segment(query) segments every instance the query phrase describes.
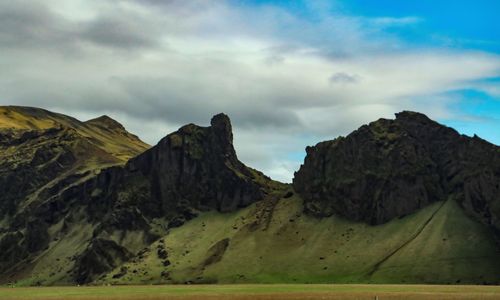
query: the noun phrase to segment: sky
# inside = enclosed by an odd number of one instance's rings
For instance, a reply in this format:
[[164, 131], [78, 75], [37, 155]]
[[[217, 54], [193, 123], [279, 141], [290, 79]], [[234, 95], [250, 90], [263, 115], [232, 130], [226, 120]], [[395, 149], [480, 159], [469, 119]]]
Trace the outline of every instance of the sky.
[[225, 111], [233, 122], [234, 144], [240, 160], [278, 180], [289, 182], [304, 159], [306, 146], [348, 134], [363, 124], [382, 118], [394, 118], [394, 113], [404, 110], [418, 111], [467, 135], [476, 135], [500, 145], [500, 22], [497, 15], [500, 10], [500, 0], [431, 0], [410, 1], [388, 0], [371, 1], [365, 0], [311, 1], [213, 0], [17, 0], [0, 2], [0, 105], [35, 106], [71, 115], [83, 120], [106, 114], [121, 122], [127, 129], [153, 145], [162, 137], [188, 123], [208, 125], [212, 115]]

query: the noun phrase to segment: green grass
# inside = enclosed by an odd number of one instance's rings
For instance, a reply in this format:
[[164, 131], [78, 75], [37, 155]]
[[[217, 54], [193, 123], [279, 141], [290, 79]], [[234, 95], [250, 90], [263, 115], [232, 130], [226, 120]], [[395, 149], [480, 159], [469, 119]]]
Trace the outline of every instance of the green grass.
[[[412, 215], [378, 226], [351, 222], [335, 217], [319, 219], [303, 215], [300, 198], [294, 197], [280, 200], [273, 210], [259, 202], [238, 212], [224, 214], [213, 212], [206, 213], [182, 226], [173, 230], [163, 238], [172, 265], [164, 267], [156, 254], [159, 241], [151, 245], [150, 250], [143, 259], [126, 264], [129, 271], [123, 278], [113, 279], [118, 269], [98, 283], [135, 284], [171, 282], [182, 283], [189, 281], [203, 283], [405, 283], [490, 283], [500, 278], [500, 253], [492, 235], [485, 227], [467, 217], [453, 200], [433, 204]], [[231, 241], [219, 262], [206, 265], [210, 248], [218, 242], [227, 238]], [[169, 279], [161, 276], [161, 272], [169, 272]], [[266, 218], [266, 211], [272, 210], [272, 217]]]
[[[23, 279], [16, 282], [17, 286], [30, 286], [40, 284], [46, 285], [61, 284], [71, 284], [67, 272], [73, 267], [74, 263], [71, 256], [80, 254], [87, 246], [86, 242], [92, 235], [93, 227], [90, 224], [82, 223], [75, 225], [64, 239], [52, 239], [49, 249], [40, 256], [36, 258], [32, 267], [25, 270], [26, 274], [22, 272], [16, 275]], [[62, 222], [53, 227], [62, 226]], [[50, 229], [56, 231], [56, 227]]]
[[403, 298], [418, 299], [494, 299], [500, 296], [500, 286], [440, 286], [418, 285], [296, 285], [193, 285], [189, 286], [183, 285], [99, 287], [54, 287], [32, 288], [0, 288], [0, 299], [7, 299], [136, 299], [201, 299], [205, 298], [216, 299], [319, 299], [374, 299], [376, 295], [383, 299], [399, 299]]
[[74, 129], [78, 134], [94, 147], [99, 149], [107, 154], [112, 156], [120, 162], [124, 163], [129, 159], [147, 150], [150, 146], [143, 142], [135, 136], [121, 129], [108, 130], [107, 123], [101, 124], [98, 119], [90, 120], [87, 122], [82, 122], [76, 119], [60, 114], [47, 111], [42, 109], [26, 107], [12, 106], [0, 106], [0, 130], [4, 129], [27, 130], [41, 130], [51, 128], [57, 128], [62, 126]]

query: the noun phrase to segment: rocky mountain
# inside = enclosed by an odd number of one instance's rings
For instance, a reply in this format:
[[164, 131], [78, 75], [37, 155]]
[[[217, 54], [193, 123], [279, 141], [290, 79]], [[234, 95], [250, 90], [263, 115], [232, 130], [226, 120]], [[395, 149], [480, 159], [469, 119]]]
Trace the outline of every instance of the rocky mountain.
[[499, 200], [500, 167], [498, 147], [476, 137], [468, 138], [417, 113], [401, 112], [392, 120], [382, 119], [361, 127], [349, 135], [308, 147], [304, 163], [296, 174], [292, 185], [276, 182], [239, 161], [234, 148], [231, 122], [225, 114], [214, 115], [208, 127], [189, 124], [163, 138], [157, 145], [150, 147], [128, 132], [117, 122], [106, 116], [84, 122], [62, 115], [34, 108], [0, 106], [0, 283], [14, 282], [19, 285], [91, 284], [308, 282], [500, 283]]
[[[66, 216], [55, 214], [54, 200], [68, 190], [95, 176], [100, 169], [124, 164], [128, 159], [146, 150], [150, 147], [134, 135], [129, 133], [118, 123], [105, 116], [86, 122], [82, 122], [67, 116], [36, 108], [8, 106], [0, 108], [0, 203], [0, 274], [14, 274], [19, 270], [29, 268], [35, 258], [49, 248], [51, 241], [58, 238], [50, 230], [51, 222]], [[72, 251], [68, 248], [68, 255]]]
[[313, 147], [308, 147], [305, 162], [295, 174], [294, 187], [303, 197], [306, 210], [312, 214], [325, 217], [335, 214], [341, 215], [351, 220], [379, 224], [410, 214], [432, 203], [452, 198], [460, 204], [465, 211], [482, 222], [500, 231], [500, 148], [475, 136], [471, 138], [457, 133], [454, 129], [438, 124], [422, 114], [405, 111], [397, 114], [395, 120], [382, 119], [363, 126], [346, 137], [340, 137], [332, 141], [322, 142]]
[[[232, 143], [232, 129], [228, 117], [222, 114], [214, 117], [209, 128], [190, 124], [169, 135], [151, 148], [129, 133], [117, 122], [105, 116], [85, 122], [80, 122], [72, 118], [37, 109], [7, 107], [2, 124], [9, 126], [4, 132], [5, 162], [2, 169], [1, 186], [4, 191], [1, 210], [3, 218], [0, 245], [0, 272], [9, 280], [29, 276], [39, 278], [32, 268], [39, 269], [50, 281], [38, 280], [41, 285], [56, 282], [71, 282], [86, 283], [133, 257], [138, 252], [172, 228], [179, 226], [202, 211], [213, 209], [224, 212], [232, 211], [262, 199], [272, 192], [272, 181], [259, 172], [246, 167], [237, 158]], [[137, 155], [124, 163], [123, 159], [133, 154]], [[19, 189], [26, 193], [20, 195]]]
[[0, 217], [7, 216], [12, 217], [17, 211], [47, 196], [40, 195], [53, 188], [59, 189], [92, 176], [93, 171], [109, 166], [123, 164], [130, 158], [146, 150], [150, 147], [134, 135], [129, 133], [116, 121], [112, 124], [106, 123], [109, 118], [104, 116], [87, 122], [81, 122], [73, 118], [63, 115], [36, 108], [7, 106], [9, 107], [0, 107], [0, 193], [2, 197], [0, 204]]

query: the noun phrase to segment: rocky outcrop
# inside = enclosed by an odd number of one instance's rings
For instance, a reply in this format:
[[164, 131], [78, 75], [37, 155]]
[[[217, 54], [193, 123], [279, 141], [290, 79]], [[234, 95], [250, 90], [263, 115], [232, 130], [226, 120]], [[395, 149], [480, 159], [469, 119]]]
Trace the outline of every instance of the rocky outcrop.
[[6, 215], [12, 215], [16, 213], [18, 209], [18, 205], [28, 196], [71, 169], [77, 164], [77, 158], [72, 149], [72, 143], [76, 141], [75, 132], [70, 129], [52, 128], [53, 129], [15, 132], [11, 134], [9, 139], [4, 142], [0, 147], [0, 193], [2, 196], [2, 201], [0, 201], [0, 218]]
[[173, 210], [194, 208], [200, 210], [215, 209], [222, 212], [233, 211], [239, 207], [243, 207], [263, 198], [263, 192], [260, 185], [256, 183], [256, 175], [238, 160], [232, 143], [232, 134], [231, 123], [226, 115], [220, 114], [213, 117], [210, 127], [201, 127], [191, 124], [185, 126], [161, 140], [158, 145], [133, 159], [127, 164], [126, 169], [132, 173], [137, 172], [148, 179], [151, 184], [151, 196], [150, 207], [144, 208], [150, 215], [163, 215]]
[[248, 168], [238, 160], [233, 146], [231, 125], [228, 117], [221, 114], [213, 118], [210, 127], [202, 127], [192, 124], [186, 125], [163, 139], [155, 146], [130, 161], [123, 167], [115, 167], [104, 170], [97, 176], [63, 194], [64, 199], [75, 199], [80, 203], [84, 203], [89, 216], [96, 220], [100, 220], [111, 212], [127, 207], [136, 207], [141, 217], [152, 218], [164, 217], [179, 223], [179, 218], [185, 220], [192, 218], [200, 211], [213, 209], [223, 212], [233, 211], [238, 208], [246, 206], [263, 198], [267, 191], [262, 182], [271, 181], [260, 173]]
[[99, 239], [94, 239], [89, 245], [87, 249], [80, 255], [76, 263], [78, 267], [75, 271], [74, 278], [77, 283], [82, 284], [90, 282], [98, 276], [98, 275], [111, 270], [118, 265], [130, 259], [134, 255], [125, 248], [119, 245], [115, 242], [111, 240]]
[[[117, 231], [142, 231], [145, 237], [144, 246], [158, 237], [151, 231], [150, 223], [154, 220], [164, 220], [164, 230], [180, 226], [186, 221], [196, 216], [201, 210], [216, 210], [222, 212], [233, 211], [262, 199], [267, 192], [264, 183], [270, 180], [260, 173], [248, 168], [238, 160], [232, 142], [233, 138], [230, 120], [225, 114], [213, 116], [210, 127], [202, 127], [192, 124], [181, 127], [178, 131], [168, 135], [155, 146], [130, 161], [123, 167], [115, 167], [103, 170], [99, 175], [79, 185], [67, 190], [57, 201], [84, 208], [89, 221], [98, 225], [94, 231], [93, 236], [102, 238]], [[96, 260], [107, 262], [96, 270], [93, 263], [87, 265], [88, 259], [81, 259], [76, 262], [78, 273], [92, 275], [78, 275], [78, 280], [84, 282], [93, 278], [101, 271], [107, 271], [116, 266], [116, 262], [106, 258], [107, 254], [103, 249], [105, 245], [101, 243], [98, 251], [91, 250], [93, 256], [104, 256]]]
[[295, 174], [293, 184], [296, 191], [303, 196], [306, 212], [320, 216], [340, 215], [352, 220], [367, 222], [371, 224], [380, 224], [395, 218], [407, 215], [433, 202], [453, 197], [472, 215], [495, 228], [500, 229], [500, 148], [477, 137], [470, 138], [459, 134], [454, 130], [433, 121], [422, 114], [407, 111], [396, 114], [396, 120], [382, 119], [361, 127], [346, 137], [340, 137], [332, 141], [322, 142], [313, 147], [308, 147], [304, 163]]

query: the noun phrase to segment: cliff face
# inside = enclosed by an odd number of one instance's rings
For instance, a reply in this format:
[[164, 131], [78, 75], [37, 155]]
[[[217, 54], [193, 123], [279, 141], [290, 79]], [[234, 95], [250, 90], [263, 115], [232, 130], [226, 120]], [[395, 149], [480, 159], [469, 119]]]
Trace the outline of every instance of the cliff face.
[[[222, 212], [229, 212], [248, 205], [263, 198], [268, 191], [262, 183], [271, 180], [260, 173], [248, 168], [237, 159], [232, 143], [232, 131], [229, 119], [226, 115], [220, 114], [212, 118], [211, 127], [202, 127], [192, 124], [187, 125], [162, 139], [158, 144], [142, 154], [130, 160], [124, 167], [107, 169], [94, 178], [64, 194], [60, 199], [74, 199], [75, 203], [84, 207], [91, 222], [101, 224], [94, 230], [93, 237], [102, 239], [100, 243], [93, 242], [89, 247], [100, 246], [99, 251], [91, 251], [95, 255], [105, 253], [103, 239], [111, 239], [114, 231], [143, 231], [143, 247], [148, 244], [168, 229], [180, 226], [197, 215], [200, 211], [213, 209]], [[83, 283], [93, 280], [98, 273], [93, 273], [92, 270], [108, 271], [117, 264], [107, 262], [102, 268], [95, 268], [95, 263], [87, 264], [88, 260], [78, 259], [77, 266], [76, 280]], [[133, 247], [125, 250], [135, 252], [141, 249]]]
[[[233, 211], [239, 207], [243, 207], [263, 198], [267, 191], [258, 181], [262, 179], [271, 181], [262, 174], [243, 165], [237, 158], [232, 143], [231, 125], [228, 117], [222, 114], [214, 117], [210, 127], [202, 127], [192, 124], [184, 126], [177, 131], [167, 136], [151, 149], [132, 159], [122, 168], [112, 168], [105, 170], [98, 176], [83, 184], [81, 188], [76, 188], [65, 197], [71, 198], [70, 193], [76, 193], [73, 198], [89, 200], [88, 209], [92, 210], [93, 204], [100, 205], [109, 202], [110, 207], [116, 204], [121, 206], [130, 205], [137, 206], [144, 215], [151, 218], [168, 217], [172, 222], [171, 226], [175, 226], [196, 215], [197, 211], [214, 209], [223, 212]], [[104, 214], [108, 209], [94, 209]]]
[[338, 214], [352, 220], [367, 222], [371, 224], [381, 224], [395, 218], [407, 215], [435, 201], [445, 200], [450, 197], [456, 199], [468, 213], [474, 215], [484, 223], [500, 230], [500, 148], [476, 137], [471, 138], [460, 135], [454, 130], [434, 122], [422, 114], [407, 111], [396, 114], [396, 120], [382, 119], [361, 127], [346, 137], [341, 137], [331, 141], [322, 142], [313, 147], [308, 147], [304, 163], [296, 173], [293, 183], [294, 187], [304, 198], [306, 212], [323, 217]]
[[[87, 283], [133, 257], [170, 228], [178, 227], [204, 210], [232, 211], [262, 199], [269, 191], [267, 184], [272, 181], [259, 172], [248, 168], [238, 160], [232, 142], [233, 138], [230, 120], [226, 115], [221, 114], [213, 117], [210, 127], [202, 127], [190, 124], [167, 136], [155, 146], [133, 158], [123, 165], [121, 161], [126, 149], [121, 142], [110, 138], [103, 139], [100, 135], [88, 137], [84, 136], [81, 128], [69, 128], [58, 123], [58, 127], [43, 129], [10, 128], [4, 132], [0, 141], [10, 152], [4, 152], [5, 160], [0, 171], [0, 187], [4, 193], [0, 206], [0, 212], [3, 217], [0, 239], [0, 272], [5, 274], [4, 278], [14, 278], [33, 266], [31, 262], [42, 256], [46, 258], [48, 253], [56, 253], [77, 234], [81, 234], [77, 241], [72, 241], [71, 256], [66, 257], [66, 265], [52, 272], [63, 276], [64, 280]], [[135, 139], [120, 124], [105, 116], [82, 123], [85, 130], [89, 128], [102, 134], [115, 135], [122, 140]], [[108, 145], [104, 149], [95, 145]]]
[[197, 209], [215, 209], [222, 212], [233, 211], [239, 207], [243, 207], [263, 198], [263, 192], [260, 186], [255, 182], [257, 174], [242, 164], [237, 158], [232, 142], [232, 131], [229, 119], [226, 115], [220, 114], [212, 118], [211, 126], [205, 128], [190, 124], [183, 127], [161, 140], [157, 146], [130, 161], [125, 168], [131, 173], [138, 172], [151, 183], [151, 198], [154, 205], [149, 209], [149, 213], [153, 215], [158, 214], [163, 215], [177, 206], [183, 205]]

